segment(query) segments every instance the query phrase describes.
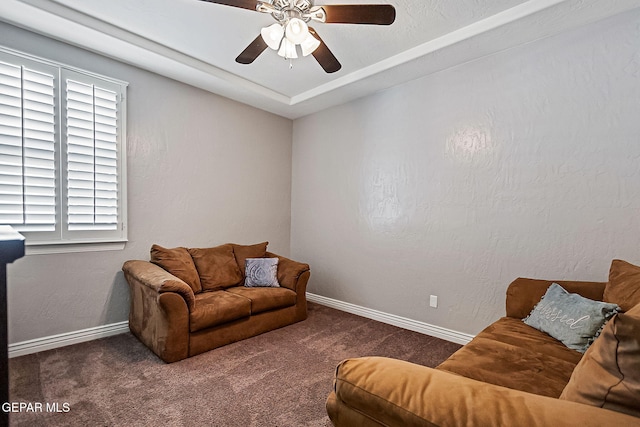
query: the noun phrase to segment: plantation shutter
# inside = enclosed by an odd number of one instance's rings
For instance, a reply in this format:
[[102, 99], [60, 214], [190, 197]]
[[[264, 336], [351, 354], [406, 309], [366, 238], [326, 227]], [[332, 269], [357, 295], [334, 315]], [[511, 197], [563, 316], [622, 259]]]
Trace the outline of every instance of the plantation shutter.
[[55, 147], [56, 143], [55, 120], [55, 79], [53, 74], [34, 70], [24, 66], [14, 65], [0, 61], [0, 224], [14, 225], [19, 231], [54, 231], [56, 227], [56, 182]]
[[127, 238], [126, 187], [126, 82], [121, 81], [0, 47], [0, 224], [8, 224], [25, 233], [28, 246], [37, 247], [34, 253], [47, 253], [58, 250], [53, 246], [66, 245], [62, 251], [99, 250], [122, 247]]
[[118, 94], [114, 91], [102, 88], [92, 84], [66, 79], [66, 141], [67, 163], [67, 218], [69, 230], [116, 230], [118, 226], [118, 199]]

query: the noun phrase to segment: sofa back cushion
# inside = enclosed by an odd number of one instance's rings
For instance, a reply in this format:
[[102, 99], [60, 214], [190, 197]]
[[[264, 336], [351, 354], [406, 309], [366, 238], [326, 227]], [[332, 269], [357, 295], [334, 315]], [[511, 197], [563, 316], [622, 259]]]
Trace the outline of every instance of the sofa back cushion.
[[190, 286], [194, 293], [198, 293], [202, 290], [201, 283], [196, 267], [192, 258], [187, 249], [183, 247], [168, 249], [156, 244], [151, 246], [150, 255], [150, 261], [182, 280]]
[[242, 281], [243, 277], [234, 257], [233, 246], [229, 243], [211, 248], [189, 248], [188, 251], [193, 260], [201, 281], [202, 289], [210, 291], [224, 289], [238, 284]]
[[604, 291], [604, 301], [614, 303], [619, 305], [623, 311], [627, 311], [640, 303], [640, 267], [621, 260], [613, 260], [611, 266], [609, 274], [609, 280]]
[[640, 304], [625, 313], [621, 313], [613, 317], [604, 328], [600, 336], [588, 350], [576, 367], [567, 385], [559, 398], [612, 410], [640, 417]]
[[569, 292], [578, 294], [586, 298], [598, 301], [603, 301], [603, 294], [606, 283], [602, 282], [566, 281], [554, 281], [525, 278], [517, 278], [509, 285], [506, 295], [506, 316], [522, 319], [528, 316], [552, 283], [557, 283]]
[[245, 263], [247, 258], [262, 258], [266, 256], [268, 242], [263, 242], [257, 244], [251, 245], [247, 245], [231, 244], [233, 248], [234, 254], [237, 264], [240, 269], [244, 278], [245, 274]]

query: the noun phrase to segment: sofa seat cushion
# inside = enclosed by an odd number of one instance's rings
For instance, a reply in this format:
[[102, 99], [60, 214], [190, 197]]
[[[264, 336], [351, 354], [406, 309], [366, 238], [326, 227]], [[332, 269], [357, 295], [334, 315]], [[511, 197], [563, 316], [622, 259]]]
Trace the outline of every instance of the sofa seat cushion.
[[252, 288], [241, 286], [226, 289], [226, 291], [235, 295], [243, 297], [251, 302], [251, 313], [255, 314], [266, 311], [292, 306], [296, 304], [296, 293], [289, 289], [281, 287], [264, 287]]
[[246, 298], [224, 291], [213, 291], [209, 292], [205, 292], [195, 295], [195, 304], [194, 308], [190, 313], [190, 331], [195, 332], [207, 328], [250, 316], [251, 312], [251, 302]]
[[437, 368], [477, 380], [514, 389], [555, 398], [559, 397], [570, 378], [573, 370], [582, 357], [581, 353], [568, 348], [552, 337], [525, 324], [519, 319], [505, 317], [489, 326]]

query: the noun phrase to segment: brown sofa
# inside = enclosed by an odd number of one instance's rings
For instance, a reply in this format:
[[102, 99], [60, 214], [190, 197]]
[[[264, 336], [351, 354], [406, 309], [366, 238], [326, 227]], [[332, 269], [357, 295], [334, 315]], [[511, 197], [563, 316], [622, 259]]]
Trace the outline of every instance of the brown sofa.
[[598, 337], [584, 355], [566, 347], [559, 341], [523, 323], [522, 319], [528, 315], [553, 281], [518, 278], [507, 288], [506, 315], [482, 331], [471, 341], [434, 369], [398, 360], [376, 357], [349, 359], [342, 362], [336, 370], [334, 388], [327, 399], [326, 409], [334, 426], [542, 426], [640, 426], [640, 305], [640, 268], [618, 260], [613, 260], [608, 283], [556, 281], [568, 291], [591, 299], [618, 304], [627, 313], [619, 313], [609, 320]]
[[[154, 244], [151, 251], [151, 261], [133, 260], [124, 263], [123, 270], [131, 292], [129, 326], [131, 332], [165, 362], [174, 362], [234, 342], [303, 320], [307, 318], [306, 288], [310, 273], [309, 266], [266, 251], [267, 242], [255, 245], [226, 244], [212, 248], [180, 248], [166, 249]], [[245, 258], [278, 258], [277, 277], [280, 287], [244, 287]]]

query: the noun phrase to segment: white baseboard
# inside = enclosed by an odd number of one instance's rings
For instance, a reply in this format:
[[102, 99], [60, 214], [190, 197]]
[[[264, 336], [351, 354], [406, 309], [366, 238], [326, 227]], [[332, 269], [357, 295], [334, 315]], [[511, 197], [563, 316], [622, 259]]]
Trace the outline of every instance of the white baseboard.
[[[312, 302], [381, 322], [460, 344], [466, 344], [475, 337], [472, 335], [448, 329], [422, 322], [345, 302], [307, 292], [307, 299]], [[9, 344], [8, 348], [9, 358], [16, 357], [53, 349], [128, 332], [128, 321], [120, 322], [46, 337]]]
[[9, 344], [8, 348], [9, 358], [26, 355], [79, 343], [107, 337], [127, 332], [129, 332], [128, 321], [115, 323], [51, 336]]
[[307, 300], [319, 304], [384, 323], [399, 327], [463, 345], [468, 343], [474, 336], [472, 335], [448, 329], [407, 318], [364, 307], [311, 293], [306, 293]]

